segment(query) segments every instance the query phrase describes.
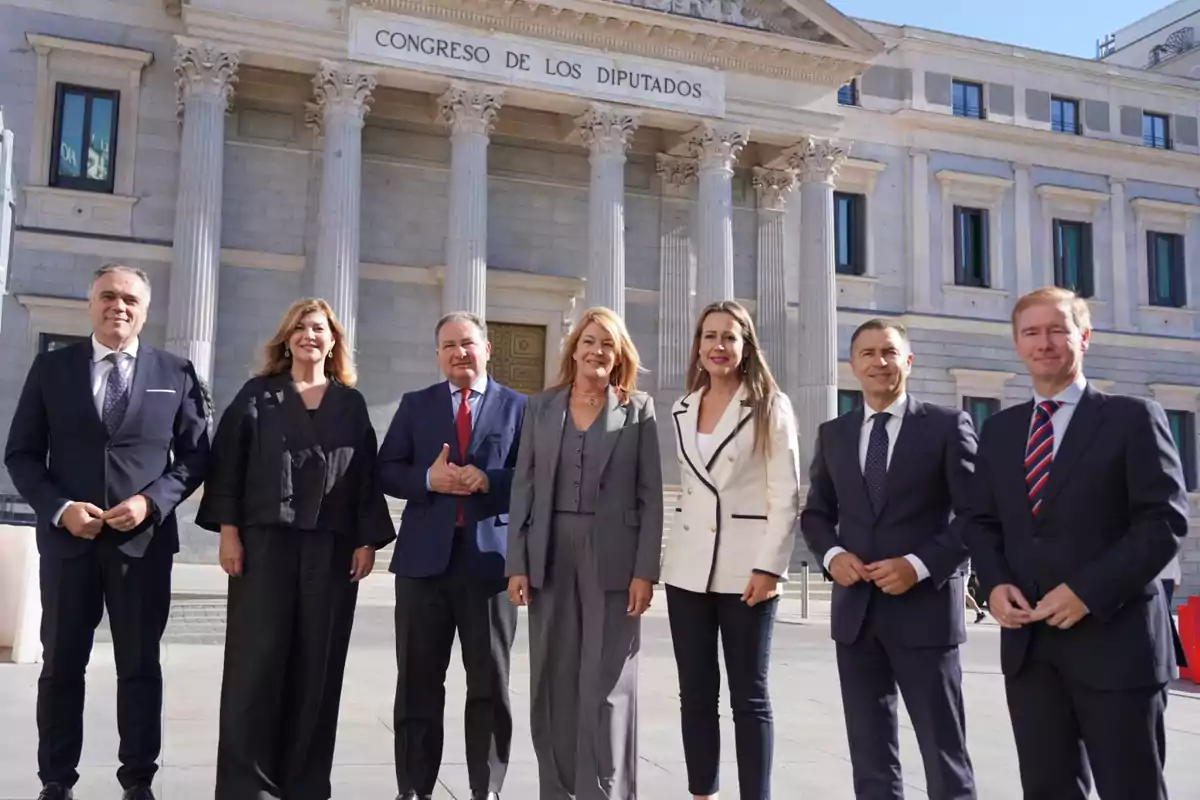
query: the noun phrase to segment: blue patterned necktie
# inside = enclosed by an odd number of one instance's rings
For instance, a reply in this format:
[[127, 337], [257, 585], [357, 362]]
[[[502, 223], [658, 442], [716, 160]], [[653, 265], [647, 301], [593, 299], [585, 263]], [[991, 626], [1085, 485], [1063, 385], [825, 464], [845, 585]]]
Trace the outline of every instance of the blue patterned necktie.
[[871, 504], [877, 514], [882, 508], [887, 470], [889, 438], [886, 426], [892, 415], [888, 412], [879, 412], [873, 418], [873, 425], [869, 438], [863, 474]]
[[114, 434], [121, 424], [128, 405], [129, 397], [129, 385], [120, 363], [122, 355], [114, 352], [109, 354], [104, 358], [113, 365], [108, 372], [102, 412], [102, 420], [110, 436]]

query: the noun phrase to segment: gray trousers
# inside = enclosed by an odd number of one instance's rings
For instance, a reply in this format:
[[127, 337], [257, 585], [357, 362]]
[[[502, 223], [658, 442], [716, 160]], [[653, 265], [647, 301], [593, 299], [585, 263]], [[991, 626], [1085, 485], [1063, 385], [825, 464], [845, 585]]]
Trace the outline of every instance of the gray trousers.
[[637, 740], [637, 656], [640, 645], [640, 619], [627, 616], [628, 591], [603, 591], [597, 577], [594, 536], [604, 534], [594, 530], [591, 515], [554, 514], [551, 558], [544, 585], [532, 593], [529, 611], [531, 674], [531, 734], [539, 766], [540, 800], [634, 800], [636, 796]]

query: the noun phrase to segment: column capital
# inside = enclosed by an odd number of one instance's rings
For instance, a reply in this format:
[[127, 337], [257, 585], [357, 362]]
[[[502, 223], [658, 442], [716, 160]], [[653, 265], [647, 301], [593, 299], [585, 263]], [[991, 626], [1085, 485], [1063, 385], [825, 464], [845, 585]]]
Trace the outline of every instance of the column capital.
[[754, 166], [752, 172], [752, 183], [757, 192], [758, 204], [761, 209], [776, 211], [783, 211], [786, 205], [787, 197], [795, 186], [797, 177], [794, 169], [773, 169], [760, 166]]
[[233, 85], [237, 80], [236, 72], [239, 64], [240, 54], [238, 49], [230, 46], [178, 36], [176, 40], [177, 44], [174, 60], [174, 71], [176, 78], [177, 102], [177, 114], [182, 115], [187, 101], [194, 97], [214, 100], [227, 107], [233, 95]]
[[832, 183], [837, 176], [839, 169], [848, 157], [849, 147], [841, 145], [837, 140], [807, 137], [800, 142], [784, 151], [789, 165], [798, 172], [801, 182]]
[[680, 188], [696, 181], [698, 173], [698, 159], [675, 156], [660, 152], [656, 156], [656, 171], [665, 184], [676, 188]]
[[313, 77], [314, 99], [306, 105], [306, 123], [321, 133], [325, 118], [332, 115], [340, 115], [361, 122], [365, 116], [373, 99], [372, 93], [378, 81], [373, 73], [354, 65], [323, 60], [317, 74]]
[[691, 155], [699, 160], [698, 169], [718, 169], [731, 171], [739, 153], [748, 141], [749, 133], [748, 127], [722, 123], [706, 122], [686, 134], [687, 147]]
[[1109, 176], [1108, 180], [1110, 191], [1121, 190], [1125, 189], [1125, 179], [1123, 178]]
[[578, 131], [593, 155], [624, 155], [638, 124], [638, 119], [635, 114], [619, 109], [600, 104], [593, 104], [588, 111], [574, 120]]
[[473, 83], [456, 81], [437, 99], [442, 120], [451, 126], [452, 133], [472, 133], [485, 135], [489, 134], [501, 105], [503, 95], [501, 91]]

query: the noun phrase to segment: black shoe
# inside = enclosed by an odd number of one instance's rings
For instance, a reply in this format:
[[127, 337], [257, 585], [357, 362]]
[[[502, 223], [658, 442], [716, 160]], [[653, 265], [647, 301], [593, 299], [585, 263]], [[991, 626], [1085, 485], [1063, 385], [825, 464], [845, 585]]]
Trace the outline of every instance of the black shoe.
[[412, 791], [398, 795], [397, 800], [432, 800], [432, 795], [421, 795], [413, 791]]
[[980, 623], [986, 617], [986, 613], [982, 611], [978, 611], [976, 616], [975, 623], [976, 624]]
[[71, 787], [58, 783], [46, 783], [38, 796], [38, 800], [73, 800], [73, 793]]
[[124, 790], [122, 800], [156, 800], [149, 784], [141, 784]]
[[499, 794], [494, 792], [477, 793], [472, 793], [472, 800], [499, 800]]

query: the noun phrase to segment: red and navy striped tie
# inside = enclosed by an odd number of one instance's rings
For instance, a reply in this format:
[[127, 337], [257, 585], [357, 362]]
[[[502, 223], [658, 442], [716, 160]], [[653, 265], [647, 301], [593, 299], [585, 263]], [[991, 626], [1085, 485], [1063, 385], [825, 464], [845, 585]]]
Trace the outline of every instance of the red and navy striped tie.
[[1050, 466], [1053, 459], [1054, 431], [1051, 419], [1053, 415], [1063, 404], [1059, 401], [1050, 400], [1039, 403], [1035, 409], [1035, 414], [1030, 430], [1025, 458], [1025, 466], [1027, 490], [1032, 513], [1036, 516], [1039, 512], [1042, 500], [1041, 496], [1049, 477]]

